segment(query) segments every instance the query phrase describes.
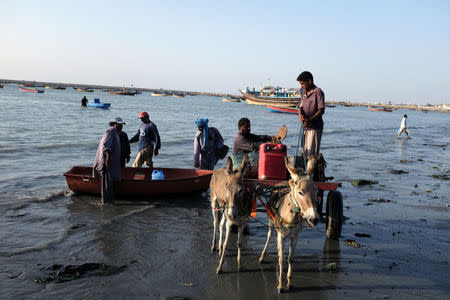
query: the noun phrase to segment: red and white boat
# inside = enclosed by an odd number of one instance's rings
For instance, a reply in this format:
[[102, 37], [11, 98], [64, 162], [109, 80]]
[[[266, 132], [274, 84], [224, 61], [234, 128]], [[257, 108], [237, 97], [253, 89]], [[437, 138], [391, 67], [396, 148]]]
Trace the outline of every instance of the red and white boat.
[[285, 107], [273, 105], [266, 105], [266, 107], [270, 110], [268, 111], [279, 113], [296, 114], [298, 115], [298, 108]]
[[27, 88], [19, 87], [19, 90], [26, 92], [39, 93], [43, 93], [44, 91], [45, 90], [33, 88]]

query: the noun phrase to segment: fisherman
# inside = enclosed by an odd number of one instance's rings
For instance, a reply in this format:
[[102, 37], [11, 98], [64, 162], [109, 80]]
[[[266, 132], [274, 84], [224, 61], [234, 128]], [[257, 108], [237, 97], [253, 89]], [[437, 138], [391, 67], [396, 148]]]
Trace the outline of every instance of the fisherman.
[[96, 178], [101, 177], [101, 203], [114, 203], [114, 182], [117, 182], [121, 180], [120, 162], [120, 155], [121, 151], [119, 133], [117, 129], [119, 127], [124, 123], [121, 118], [117, 117], [109, 122], [109, 127], [105, 132], [99, 144], [96, 155], [93, 168], [93, 177]]
[[117, 130], [119, 133], [121, 151], [120, 158], [120, 167], [125, 167], [126, 163], [130, 162], [130, 155], [131, 153], [130, 148], [130, 144], [128, 136], [123, 130], [123, 125], [127, 125], [125, 124], [127, 123], [123, 122], [122, 123], [118, 123]]
[[86, 107], [88, 102], [88, 98], [87, 100], [86, 96], [84, 96], [81, 101], [81, 106]]
[[303, 122], [305, 140], [304, 147], [304, 151], [308, 159], [312, 157], [317, 157], [320, 151], [320, 146], [324, 124], [322, 117], [325, 111], [325, 97], [322, 90], [314, 84], [313, 76], [309, 71], [304, 71], [296, 78], [303, 90], [301, 93], [301, 98], [299, 108], [299, 116], [300, 122]]
[[281, 136], [255, 135], [250, 133], [251, 127], [250, 120], [247, 118], [241, 118], [238, 123], [238, 129], [239, 131], [234, 140], [232, 153], [236, 154], [254, 152], [258, 152], [260, 145], [264, 143], [269, 142], [276, 144], [280, 144], [284, 138], [286, 134]]
[[145, 163], [149, 168], [153, 168], [153, 161], [152, 163], [153, 153], [156, 157], [159, 153], [159, 150], [161, 146], [160, 138], [158, 130], [156, 124], [150, 121], [148, 113], [142, 110], [138, 117], [142, 122], [142, 124], [135, 135], [130, 139], [130, 143], [133, 143], [139, 141], [139, 152], [133, 164], [133, 168], [140, 167]]
[[[195, 122], [196, 127], [197, 125], [198, 130], [195, 136], [194, 143], [194, 167], [207, 170], [213, 170], [215, 166], [219, 159], [219, 156], [224, 157], [226, 154], [222, 156], [219, 152], [224, 148], [223, 138], [218, 130], [214, 127], [208, 127], [208, 118], [198, 118]], [[228, 151], [228, 147], [224, 146], [227, 148], [226, 150]]]
[[407, 130], [406, 123], [407, 116], [406, 113], [403, 117], [402, 122], [401, 120], [401, 125], [399, 130], [398, 137], [400, 137], [401, 133], [403, 133], [404, 132], [407, 136], [408, 140], [410, 138]]

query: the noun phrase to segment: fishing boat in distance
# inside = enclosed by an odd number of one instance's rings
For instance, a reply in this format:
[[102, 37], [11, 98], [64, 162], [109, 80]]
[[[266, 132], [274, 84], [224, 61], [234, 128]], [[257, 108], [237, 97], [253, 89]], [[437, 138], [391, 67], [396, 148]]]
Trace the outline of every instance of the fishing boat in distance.
[[281, 106], [270, 105], [266, 105], [266, 106], [270, 112], [282, 113], [293, 114], [297, 114], [298, 116], [298, 108], [285, 107]]
[[46, 85], [45, 88], [48, 89], [64, 90], [67, 88], [62, 86], [57, 85], [59, 86]]
[[238, 98], [229, 98], [223, 97], [222, 100], [224, 102], [232, 102], [237, 103], [235, 102], [240, 102], [242, 101]]
[[86, 88], [77, 88], [77, 91], [82, 92], [94, 92], [94, 89]]
[[156, 97], [163, 97], [168, 96], [168, 94], [163, 92], [151, 92], [151, 96]]
[[1, 84], [0, 83], [0, 88], [3, 88], [5, 86]]
[[44, 90], [43, 89], [29, 88], [19, 87], [19, 91], [20, 90], [24, 92], [39, 93], [44, 93]]
[[393, 109], [382, 107], [373, 107], [369, 106], [369, 108], [368, 106], [369, 110], [374, 111], [391, 112], [393, 111]]
[[99, 108], [107, 109], [112, 105], [109, 103], [101, 103], [99, 98], [94, 98], [94, 102], [92, 103], [88, 103], [87, 105], [88, 107], [92, 107]]
[[185, 94], [181, 93], [173, 93], [172, 96], [176, 98], [184, 98], [185, 96]]
[[[202, 191], [208, 189], [213, 170], [170, 168], [139, 168], [125, 167], [121, 169], [121, 181], [115, 185], [115, 190], [116, 194], [124, 196], [151, 196], [164, 195], [183, 194]], [[101, 185], [100, 178], [96, 178], [92, 177], [92, 167], [82, 166], [74, 166], [68, 171], [64, 173], [69, 189], [75, 192], [100, 195], [101, 191]], [[152, 180], [152, 174], [154, 170], [164, 173], [164, 179], [160, 180]]]
[[128, 95], [133, 96], [137, 93], [136, 92], [127, 90], [118, 90], [116, 91], [110, 91], [108, 92], [112, 95]]

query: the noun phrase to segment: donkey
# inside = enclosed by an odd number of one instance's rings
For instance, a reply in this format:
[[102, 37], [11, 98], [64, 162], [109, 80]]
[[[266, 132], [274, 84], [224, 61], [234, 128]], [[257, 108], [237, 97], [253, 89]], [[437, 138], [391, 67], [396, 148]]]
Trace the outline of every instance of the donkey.
[[286, 238], [290, 238], [290, 244], [288, 260], [287, 285], [288, 291], [291, 284], [292, 269], [291, 264], [293, 261], [295, 248], [298, 235], [302, 229], [302, 220], [305, 220], [308, 226], [312, 227], [316, 225], [318, 221], [318, 216], [316, 208], [316, 195], [318, 190], [310, 176], [304, 173], [304, 169], [300, 168], [296, 169], [292, 168], [285, 159], [286, 166], [291, 176], [289, 183], [289, 187], [279, 192], [273, 192], [269, 201], [269, 208], [274, 218], [268, 217], [269, 228], [266, 243], [258, 262], [263, 262], [270, 239], [272, 235], [272, 227], [275, 227], [277, 234], [277, 244], [279, 268], [277, 289], [279, 294], [283, 291], [282, 286], [283, 260], [283, 243]]
[[[219, 212], [221, 212], [220, 231], [218, 247], [220, 260], [217, 270], [217, 274], [221, 273], [225, 251], [228, 243], [230, 230], [232, 225], [238, 225], [238, 240], [237, 244], [238, 250], [237, 260], [238, 266], [238, 270], [240, 270], [240, 264], [243, 230], [250, 216], [252, 204], [251, 197], [247, 192], [243, 184], [243, 179], [248, 163], [248, 156], [244, 155], [240, 168], [233, 170], [232, 161], [229, 156], [227, 160], [226, 167], [218, 170], [214, 171], [210, 184], [210, 191], [211, 207], [214, 220], [214, 227], [211, 251], [215, 251], [217, 225], [219, 224]], [[226, 233], [224, 243], [222, 244], [223, 227], [226, 223]]]

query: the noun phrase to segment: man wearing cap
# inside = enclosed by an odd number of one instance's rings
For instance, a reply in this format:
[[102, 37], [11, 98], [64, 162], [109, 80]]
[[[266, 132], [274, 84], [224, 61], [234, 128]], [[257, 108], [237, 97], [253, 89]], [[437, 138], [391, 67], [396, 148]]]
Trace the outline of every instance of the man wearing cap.
[[130, 139], [130, 143], [133, 143], [139, 141], [139, 152], [133, 164], [133, 168], [140, 167], [145, 163], [148, 167], [152, 168], [153, 164], [152, 160], [153, 152], [156, 157], [158, 155], [161, 145], [159, 133], [156, 124], [150, 121], [148, 113], [143, 110], [139, 115], [139, 120], [141, 118], [142, 124], [135, 135]]
[[118, 117], [109, 122], [110, 127], [105, 132], [99, 144], [94, 163], [93, 172], [93, 177], [97, 178], [101, 177], [101, 199], [102, 203], [110, 203], [114, 202], [114, 182], [121, 181], [120, 164], [120, 155], [121, 153], [119, 131], [116, 129], [124, 124], [121, 118]]

